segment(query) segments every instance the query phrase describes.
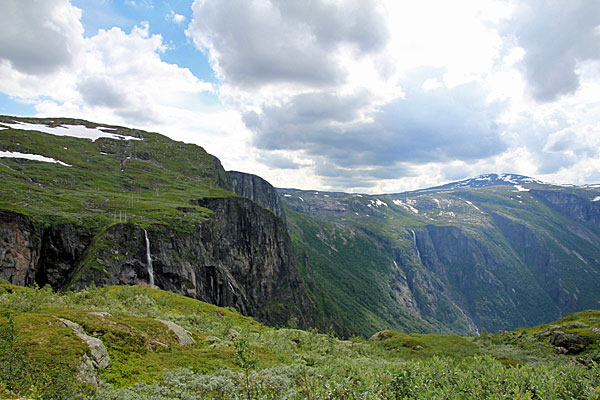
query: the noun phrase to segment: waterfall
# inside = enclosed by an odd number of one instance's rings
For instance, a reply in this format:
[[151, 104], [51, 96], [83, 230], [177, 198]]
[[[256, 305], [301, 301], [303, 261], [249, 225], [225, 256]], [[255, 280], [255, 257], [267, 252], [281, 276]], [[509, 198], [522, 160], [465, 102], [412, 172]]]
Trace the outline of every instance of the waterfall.
[[410, 231], [412, 235], [413, 240], [415, 249], [416, 249], [417, 256], [419, 260], [420, 263], [424, 265], [421, 259], [421, 257], [419, 249], [417, 245], [416, 235], [414, 231], [412, 230], [410, 230]]
[[146, 249], [147, 269], [149, 276], [149, 284], [151, 287], [155, 286], [154, 283], [154, 275], [152, 262], [150, 250], [150, 243], [147, 232], [144, 228], [144, 230]]

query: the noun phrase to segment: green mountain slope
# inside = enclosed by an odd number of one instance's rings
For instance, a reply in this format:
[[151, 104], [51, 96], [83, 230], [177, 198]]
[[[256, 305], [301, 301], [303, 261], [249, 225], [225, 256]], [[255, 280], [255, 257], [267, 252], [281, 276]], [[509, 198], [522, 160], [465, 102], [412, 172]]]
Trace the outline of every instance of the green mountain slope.
[[399, 399], [455, 398], [458, 392], [463, 399], [494, 398], [597, 399], [600, 394], [600, 376], [597, 362], [600, 358], [600, 311], [578, 313], [555, 323], [516, 331], [470, 337], [451, 335], [417, 334], [408, 335], [393, 331], [381, 331], [369, 341], [356, 337], [351, 340], [340, 340], [331, 335], [293, 329], [274, 329], [231, 311], [166, 291], [135, 286], [90, 287], [79, 292], [55, 293], [47, 289], [33, 289], [0, 283], [0, 395], [4, 398], [23, 396], [34, 399], [64, 398], [83, 399], [330, 399], [342, 398]]
[[[7, 152], [40, 155], [69, 165], [5, 157], [0, 159], [3, 178], [0, 208], [31, 216], [34, 221], [49, 225], [59, 222], [76, 222], [96, 232], [117, 220], [124, 221], [127, 212], [127, 221], [147, 226], [156, 222], [168, 224], [186, 230], [186, 221], [203, 221], [209, 216], [210, 210], [190, 204], [190, 200], [205, 197], [232, 196], [228, 191], [226, 175], [219, 162], [200, 147], [173, 141], [161, 135], [127, 128], [103, 125], [80, 120], [0, 117], [0, 127], [12, 127], [0, 130], [0, 150]], [[92, 140], [23, 129], [29, 124], [46, 127], [85, 127], [94, 130], [100, 128], [117, 135], [134, 138], [130, 140], [103, 138]]]
[[[243, 313], [273, 324], [282, 324], [294, 317], [301, 326], [308, 326], [314, 313], [298, 272], [293, 250], [283, 221], [271, 211], [245, 197], [234, 194], [230, 177], [218, 160], [198, 146], [174, 141], [159, 134], [121, 127], [103, 125], [80, 120], [5, 117], [0, 117], [0, 169], [3, 178], [0, 185], [0, 276], [17, 285], [50, 284], [55, 290], [80, 289], [92, 284], [101, 285], [133, 284], [154, 286], [224, 306], [231, 306]], [[235, 188], [244, 193], [244, 184], [255, 180], [237, 172]], [[273, 188], [264, 181], [263, 192]], [[261, 192], [253, 191], [253, 195], [263, 199]]]
[[314, 301], [321, 313], [333, 321], [344, 321], [337, 331], [346, 334], [357, 332], [364, 334], [389, 327], [404, 331], [468, 333], [486, 329], [492, 331], [532, 325], [554, 320], [574, 311], [597, 308], [600, 303], [600, 233], [598, 224], [600, 212], [600, 190], [596, 187], [562, 187], [543, 184], [530, 178], [513, 175], [490, 175], [420, 191], [378, 196], [279, 189], [295, 248], [302, 263], [302, 270]]

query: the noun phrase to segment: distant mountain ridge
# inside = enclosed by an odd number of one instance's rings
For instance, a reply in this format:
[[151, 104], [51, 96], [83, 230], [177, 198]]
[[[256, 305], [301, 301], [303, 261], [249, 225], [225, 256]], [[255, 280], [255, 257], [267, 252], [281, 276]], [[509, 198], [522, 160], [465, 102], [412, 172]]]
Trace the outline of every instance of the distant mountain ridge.
[[600, 307], [600, 190], [597, 185], [573, 186], [550, 185], [533, 178], [514, 174], [488, 174], [435, 187], [405, 193], [372, 195], [279, 189], [293, 240], [313, 300], [330, 320], [343, 322], [338, 328], [368, 332], [377, 326], [394, 325], [400, 330], [416, 329], [466, 333], [484, 328], [493, 331], [531, 325], [558, 318], [570, 312]]
[[414, 192], [433, 191], [446, 189], [469, 188], [473, 188], [500, 185], [519, 185], [535, 183], [540, 184], [545, 184], [542, 181], [526, 176], [515, 174], [497, 174], [494, 173], [490, 174], [485, 174], [474, 177], [429, 188], [417, 190]]
[[219, 160], [200, 147], [171, 140], [159, 134], [134, 129], [63, 118], [24, 118], [0, 116], [0, 189], [0, 277], [18, 285], [47, 284], [60, 290], [91, 285], [151, 285], [224, 306], [230, 306], [273, 325], [315, 326], [347, 337], [357, 334], [368, 336], [385, 329], [413, 332], [475, 333], [484, 328], [493, 332], [552, 321], [572, 312], [600, 307], [600, 185], [558, 186], [515, 174], [490, 174], [412, 192], [374, 195], [273, 188], [267, 181], [254, 175], [224, 170]]

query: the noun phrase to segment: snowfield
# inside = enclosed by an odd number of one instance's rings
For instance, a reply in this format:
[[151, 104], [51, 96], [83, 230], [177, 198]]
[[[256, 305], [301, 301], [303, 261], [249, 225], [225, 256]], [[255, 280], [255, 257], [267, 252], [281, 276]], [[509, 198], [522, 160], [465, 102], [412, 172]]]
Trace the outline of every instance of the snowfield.
[[130, 136], [126, 136], [108, 132], [104, 130], [114, 130], [113, 128], [103, 127], [93, 128], [88, 128], [82, 125], [71, 125], [52, 127], [41, 124], [19, 123], [3, 123], [3, 124], [13, 129], [37, 131], [59, 136], [69, 136], [79, 138], [88, 139], [94, 141], [100, 138], [108, 138], [122, 140], [142, 140], [142, 139]]
[[64, 166], [72, 166], [70, 165], [58, 160], [40, 155], [23, 153], [18, 152], [0, 151], [0, 158], [17, 158], [26, 159], [45, 162], [52, 163], [57, 163]]

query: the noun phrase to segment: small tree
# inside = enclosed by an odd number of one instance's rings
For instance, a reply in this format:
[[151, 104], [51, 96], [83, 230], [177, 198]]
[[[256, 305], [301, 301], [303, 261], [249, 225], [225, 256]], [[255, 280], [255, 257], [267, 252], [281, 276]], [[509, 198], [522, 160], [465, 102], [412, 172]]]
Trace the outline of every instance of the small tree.
[[252, 399], [251, 398], [252, 389], [250, 379], [250, 373], [256, 366], [257, 362], [257, 358], [254, 351], [251, 349], [247, 333], [246, 335], [241, 336], [234, 341], [234, 347], [236, 351], [235, 358], [236, 362], [244, 372], [245, 380], [245, 388], [248, 400]]

